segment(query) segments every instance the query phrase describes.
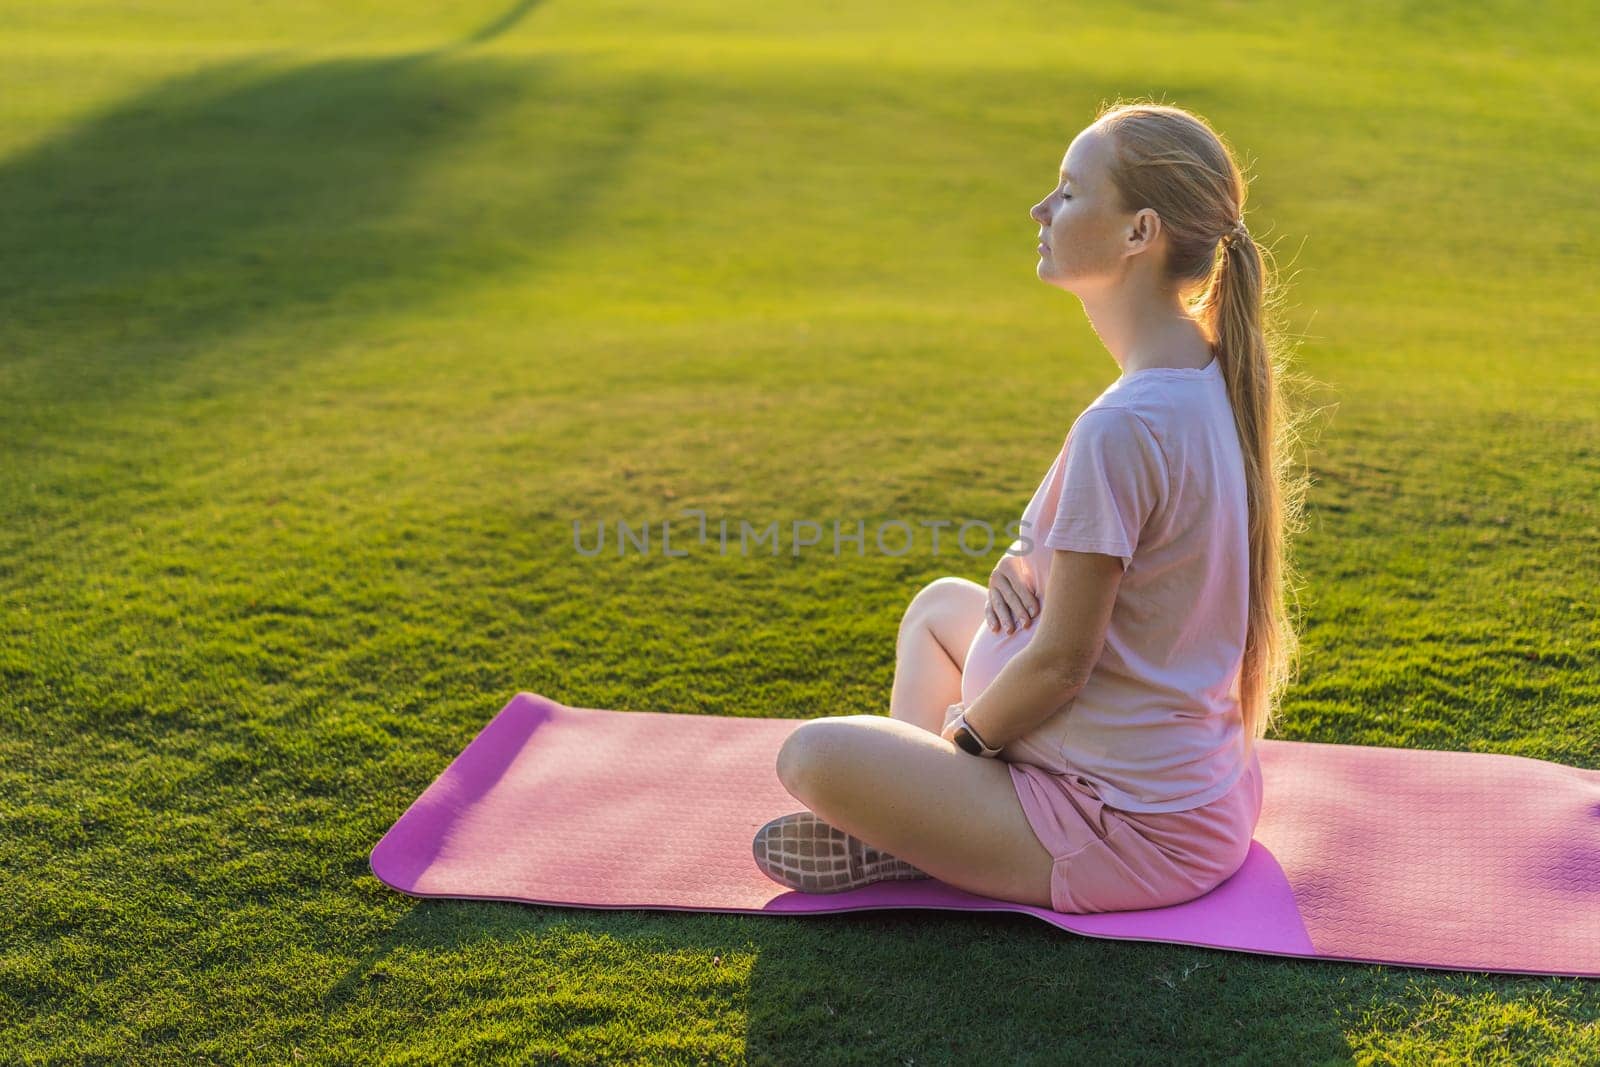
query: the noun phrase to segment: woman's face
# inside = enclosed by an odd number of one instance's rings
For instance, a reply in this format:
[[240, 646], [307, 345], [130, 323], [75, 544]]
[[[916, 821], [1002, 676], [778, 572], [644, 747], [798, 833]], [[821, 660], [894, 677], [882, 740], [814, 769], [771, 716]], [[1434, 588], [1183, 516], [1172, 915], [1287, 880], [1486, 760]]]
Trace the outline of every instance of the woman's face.
[[1110, 282], [1125, 254], [1129, 219], [1117, 210], [1114, 191], [1107, 187], [1109, 140], [1096, 127], [1088, 127], [1073, 140], [1062, 162], [1063, 175], [1048, 195], [1031, 209], [1030, 216], [1040, 226], [1037, 273], [1040, 279], [1072, 291], [1077, 283], [1099, 278]]

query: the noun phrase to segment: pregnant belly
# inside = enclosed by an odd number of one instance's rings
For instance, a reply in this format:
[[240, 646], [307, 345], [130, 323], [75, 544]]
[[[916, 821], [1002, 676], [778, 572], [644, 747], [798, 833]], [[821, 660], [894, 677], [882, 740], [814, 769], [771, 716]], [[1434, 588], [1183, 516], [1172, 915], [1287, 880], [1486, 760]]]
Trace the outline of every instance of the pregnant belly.
[[[962, 676], [961, 701], [970, 705], [992, 682], [1009, 660], [1028, 645], [1036, 628], [1036, 624], [1011, 634], [993, 632], [985, 625], [979, 625], [969, 646]], [[1028, 763], [1054, 770], [1059, 762], [1059, 735], [1064, 724], [1062, 720], [1046, 720], [1029, 733], [1004, 745], [999, 758], [1008, 762]]]
[[991, 631], [986, 623], [979, 625], [968, 647], [962, 678], [961, 700], [969, 705], [985, 690], [998, 674], [1007, 661], [1028, 645], [1037, 626], [1036, 622], [1031, 626], [1007, 635], [1003, 630], [998, 633]]

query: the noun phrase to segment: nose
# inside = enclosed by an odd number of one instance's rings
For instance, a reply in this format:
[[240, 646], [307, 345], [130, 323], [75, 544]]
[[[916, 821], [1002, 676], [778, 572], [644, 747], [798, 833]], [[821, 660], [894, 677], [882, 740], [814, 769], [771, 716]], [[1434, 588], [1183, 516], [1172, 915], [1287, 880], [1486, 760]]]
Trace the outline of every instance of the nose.
[[1049, 225], [1049, 217], [1044, 211], [1048, 201], [1040, 201], [1031, 208], [1029, 217], [1044, 227]]

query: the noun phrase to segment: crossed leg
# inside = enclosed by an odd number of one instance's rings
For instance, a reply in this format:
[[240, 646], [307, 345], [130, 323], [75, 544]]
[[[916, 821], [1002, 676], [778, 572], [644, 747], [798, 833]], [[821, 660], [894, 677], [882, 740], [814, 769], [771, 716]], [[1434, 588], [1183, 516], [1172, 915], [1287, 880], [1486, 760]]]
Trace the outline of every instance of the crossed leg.
[[947, 577], [930, 582], [914, 596], [901, 621], [897, 637], [896, 664], [890, 703], [890, 716], [923, 728], [937, 736], [943, 730], [945, 710], [960, 699], [965, 660], [969, 646], [979, 626], [983, 624], [987, 593], [984, 588], [963, 578]]
[[929, 584], [915, 596], [901, 624], [891, 716], [851, 715], [808, 720], [792, 732], [778, 753], [777, 775], [787, 790], [821, 819], [951, 885], [979, 895], [1049, 908], [1053, 859], [1029, 826], [1004, 761], [971, 756], [940, 736], [945, 708], [959, 699], [966, 644], [981, 623], [987, 591], [973, 583], [947, 577]]

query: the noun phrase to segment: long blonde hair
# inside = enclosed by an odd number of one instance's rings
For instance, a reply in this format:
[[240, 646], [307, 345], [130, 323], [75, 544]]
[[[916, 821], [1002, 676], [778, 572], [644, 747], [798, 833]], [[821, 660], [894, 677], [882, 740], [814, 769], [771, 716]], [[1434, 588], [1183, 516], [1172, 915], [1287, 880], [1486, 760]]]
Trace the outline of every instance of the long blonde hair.
[[1297, 592], [1297, 577], [1290, 554], [1291, 535], [1303, 529], [1304, 496], [1310, 479], [1288, 459], [1305, 414], [1288, 406], [1284, 386], [1291, 375], [1279, 353], [1283, 336], [1271, 314], [1279, 293], [1269, 251], [1247, 235], [1228, 236], [1242, 216], [1247, 184], [1226, 143], [1204, 120], [1177, 106], [1138, 102], [1105, 104], [1094, 123], [1109, 134], [1113, 159], [1109, 174], [1127, 212], [1155, 209], [1169, 238], [1168, 279], [1178, 282], [1190, 314], [1205, 330], [1225, 380], [1243, 455], [1248, 499], [1249, 582], [1247, 632], [1238, 682], [1247, 745], [1264, 736], [1275, 725], [1280, 698], [1297, 670], [1299, 638], [1285, 595]]

